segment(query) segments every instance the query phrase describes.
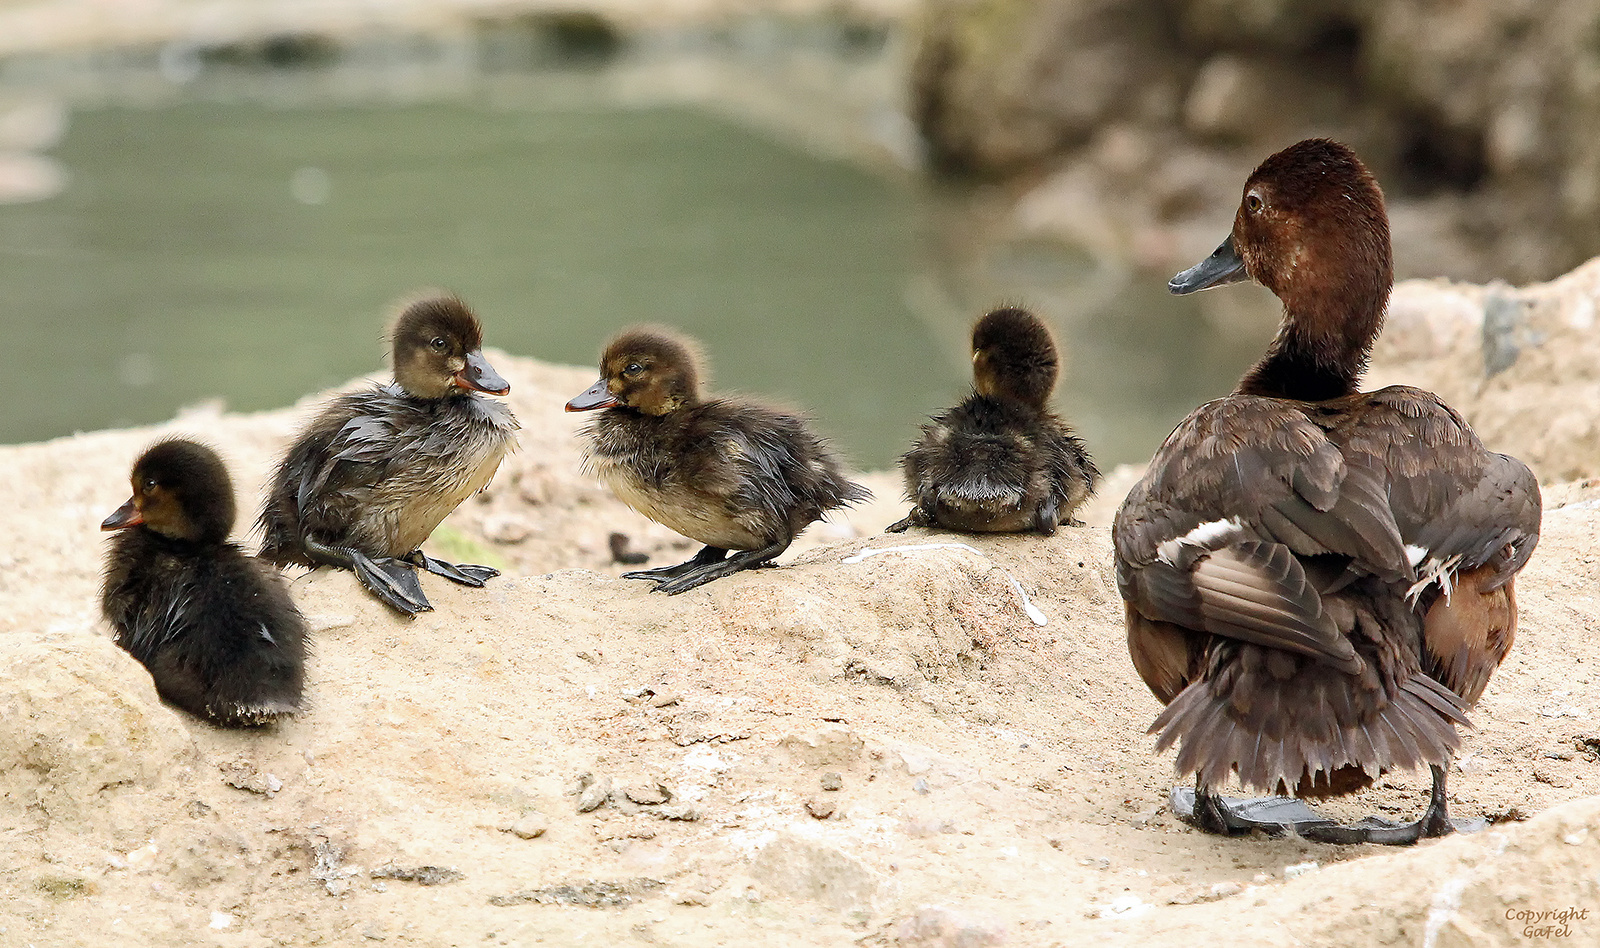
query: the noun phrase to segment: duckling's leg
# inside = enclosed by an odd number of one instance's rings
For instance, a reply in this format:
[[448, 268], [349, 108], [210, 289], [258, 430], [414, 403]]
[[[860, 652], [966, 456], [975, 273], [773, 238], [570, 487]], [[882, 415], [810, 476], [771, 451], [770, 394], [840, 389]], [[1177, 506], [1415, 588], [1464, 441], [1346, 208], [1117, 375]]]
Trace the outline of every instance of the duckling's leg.
[[912, 526], [923, 527], [933, 526], [933, 520], [922, 506], [918, 504], [911, 509], [907, 516], [885, 528], [885, 532], [894, 533], [902, 533]]
[[621, 574], [621, 578], [630, 579], [643, 579], [661, 582], [675, 578], [693, 570], [712, 564], [722, 562], [727, 554], [728, 550], [707, 545], [689, 560], [679, 564], [646, 570], [632, 571]]
[[656, 586], [655, 591], [673, 595], [692, 589], [709, 582], [731, 575], [736, 572], [761, 566], [784, 552], [793, 540], [787, 537], [758, 550], [738, 552], [724, 560], [707, 564]]
[[499, 575], [499, 570], [487, 566], [468, 564], [455, 564], [432, 558], [419, 549], [406, 556], [405, 560], [427, 571], [461, 584], [479, 588], [483, 587], [486, 581]]
[[351, 570], [366, 589], [386, 604], [410, 616], [433, 608], [423, 592], [414, 569], [403, 560], [390, 557], [372, 558], [351, 548], [329, 546], [307, 536], [304, 541], [308, 557], [317, 563]]

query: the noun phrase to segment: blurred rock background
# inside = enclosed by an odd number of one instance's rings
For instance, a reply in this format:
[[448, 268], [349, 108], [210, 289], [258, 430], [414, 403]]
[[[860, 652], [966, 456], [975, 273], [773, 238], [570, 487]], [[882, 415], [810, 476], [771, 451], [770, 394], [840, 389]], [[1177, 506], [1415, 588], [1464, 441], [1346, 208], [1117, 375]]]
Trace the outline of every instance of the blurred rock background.
[[1328, 135], [1350, 142], [1373, 167], [1392, 201], [1399, 274], [1524, 281], [1564, 273], [1600, 248], [1600, 1], [1569, 0], [931, 0], [919, 18], [921, 39], [913, 72], [914, 112], [927, 140], [931, 166], [949, 174], [1020, 183], [1024, 225], [1158, 268], [1184, 265], [1216, 243], [1232, 212], [1243, 177], [1261, 157], [1303, 136]]
[[0, 0], [0, 58], [169, 44], [282, 59], [310, 56], [376, 30], [452, 33], [515, 20], [559, 22], [569, 39], [583, 34], [602, 47], [669, 25], [770, 17], [817, 17], [908, 35], [903, 62], [911, 116], [922, 133], [926, 167], [937, 175], [1002, 183], [1016, 210], [1006, 226], [1152, 269], [1178, 267], [1216, 243], [1244, 174], [1264, 155], [1304, 135], [1332, 135], [1350, 142], [1373, 166], [1393, 202], [1400, 274], [1523, 281], [1552, 278], [1600, 251], [1600, 0], [890, 0], [56, 0]]

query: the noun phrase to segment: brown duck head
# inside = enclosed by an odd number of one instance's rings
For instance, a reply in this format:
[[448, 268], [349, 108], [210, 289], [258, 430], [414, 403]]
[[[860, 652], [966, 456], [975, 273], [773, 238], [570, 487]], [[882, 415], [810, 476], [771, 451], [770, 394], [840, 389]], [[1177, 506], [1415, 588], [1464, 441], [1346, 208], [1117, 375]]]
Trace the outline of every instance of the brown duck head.
[[1247, 180], [1229, 237], [1209, 258], [1172, 278], [1169, 289], [1179, 295], [1250, 279], [1270, 289], [1284, 305], [1284, 322], [1266, 357], [1241, 381], [1240, 392], [1317, 400], [1353, 393], [1381, 324], [1393, 280], [1390, 236], [1383, 195], [1373, 177], [1349, 147], [1327, 139], [1309, 139], [1266, 158]]
[[1026, 309], [1008, 307], [992, 311], [977, 321], [972, 334], [972, 355], [975, 391], [986, 397], [1011, 399], [1037, 407], [1044, 407], [1054, 389], [1059, 371], [1057, 352], [1051, 332], [1044, 322]]
[[641, 327], [624, 331], [605, 348], [600, 365], [601, 377], [593, 386], [566, 404], [567, 412], [622, 407], [648, 415], [659, 416], [699, 402], [699, 356], [692, 342], [668, 330], [656, 327]]
[[391, 334], [395, 380], [406, 393], [418, 398], [438, 399], [459, 391], [504, 395], [509, 392], [509, 384], [495, 372], [482, 354], [482, 332], [480, 322], [461, 300], [449, 295], [422, 299], [405, 306], [395, 321]]
[[207, 543], [224, 542], [232, 528], [236, 513], [233, 487], [227, 469], [218, 455], [209, 447], [184, 439], [171, 439], [152, 445], [136, 462], [131, 473], [132, 497], [101, 523], [102, 530], [115, 530], [139, 526], [173, 539]]

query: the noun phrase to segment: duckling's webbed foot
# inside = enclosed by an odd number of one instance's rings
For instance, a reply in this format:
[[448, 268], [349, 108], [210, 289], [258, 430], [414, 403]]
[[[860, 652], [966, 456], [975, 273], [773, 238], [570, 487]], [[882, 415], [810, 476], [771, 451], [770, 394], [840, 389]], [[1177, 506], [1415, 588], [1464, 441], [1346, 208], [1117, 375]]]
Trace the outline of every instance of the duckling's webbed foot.
[[415, 570], [403, 560], [387, 557], [369, 558], [359, 553], [352, 553], [352, 568], [358, 579], [371, 593], [391, 607], [410, 616], [433, 609], [422, 589]]
[[498, 570], [488, 566], [468, 564], [454, 564], [431, 557], [419, 549], [409, 554], [405, 559], [416, 566], [460, 584], [480, 588], [484, 586], [487, 580], [500, 575]]
[[933, 524], [933, 520], [919, 503], [909, 511], [907, 516], [885, 528], [885, 532], [894, 533], [901, 533], [913, 526], [922, 527], [927, 527]]
[[726, 559], [701, 566], [680, 576], [657, 585], [655, 591], [675, 595], [743, 570], [761, 566], [782, 553], [791, 541], [786, 539], [757, 550], [739, 552]]
[[366, 589], [386, 604], [397, 610], [410, 616], [433, 609], [422, 590], [414, 569], [405, 561], [390, 557], [373, 558], [353, 549], [326, 545], [308, 536], [304, 541], [308, 557], [317, 563], [351, 570]]
[[690, 559], [683, 563], [646, 570], [632, 571], [621, 574], [623, 579], [642, 579], [663, 582], [683, 575], [688, 572], [705, 566], [723, 561], [727, 554], [728, 550], [707, 545]]

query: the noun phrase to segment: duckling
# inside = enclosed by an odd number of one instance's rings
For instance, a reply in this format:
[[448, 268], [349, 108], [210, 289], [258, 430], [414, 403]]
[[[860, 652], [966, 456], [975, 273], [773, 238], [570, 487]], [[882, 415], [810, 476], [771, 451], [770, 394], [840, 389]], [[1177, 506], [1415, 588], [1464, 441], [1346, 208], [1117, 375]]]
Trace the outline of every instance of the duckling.
[[[1535, 476], [1519, 460], [1487, 450], [1460, 415], [1431, 393], [1399, 385], [1364, 394], [1357, 387], [1382, 321], [1392, 283], [1390, 236], [1381, 190], [1354, 153], [1341, 143], [1319, 139], [1300, 142], [1270, 157], [1247, 179], [1229, 238], [1206, 260], [1171, 279], [1171, 291], [1182, 294], [1252, 278], [1278, 295], [1285, 313], [1277, 337], [1233, 393], [1195, 409], [1170, 435], [1118, 512], [1112, 535], [1133, 664], [1165, 708], [1151, 726], [1159, 752], [1180, 743], [1177, 771], [1196, 774], [1194, 797], [1175, 789], [1174, 808], [1204, 829], [1221, 833], [1287, 830], [1328, 842], [1408, 843], [1453, 831], [1446, 800], [1446, 767], [1470, 709], [1511, 646], [1516, 631], [1515, 577], [1538, 543], [1542, 504]], [[1214, 792], [1233, 772], [1245, 786], [1306, 798], [1358, 790], [1389, 769], [1430, 769], [1434, 787], [1424, 816], [1404, 826], [1373, 819], [1341, 827], [1292, 799], [1226, 802]]]
[[956, 407], [932, 418], [915, 447], [900, 459], [909, 497], [915, 504], [907, 516], [886, 529], [901, 533], [911, 526], [936, 526], [966, 532], [1019, 532], [1032, 530], [1051, 536], [1060, 523], [1081, 526], [1071, 515], [1093, 491], [1099, 474], [1082, 441], [1047, 406], [1059, 373], [1056, 348], [1048, 327], [1032, 313], [1020, 308], [999, 308], [976, 322], [972, 336], [974, 393]]
[[235, 518], [234, 490], [225, 465], [212, 449], [188, 440], [170, 439], [148, 448], [132, 466], [132, 497], [101, 523], [102, 529], [120, 531], [109, 546], [102, 592], [102, 610], [115, 632], [115, 642], [149, 669], [161, 698], [191, 714], [228, 728], [264, 725], [300, 709], [306, 652], [306, 626], [279, 573], [227, 540]]
[[623, 573], [624, 578], [655, 581], [655, 591], [675, 595], [742, 570], [765, 565], [784, 552], [805, 527], [835, 508], [870, 499], [870, 492], [840, 475], [838, 461], [801, 418], [745, 400], [700, 398], [698, 357], [690, 342], [665, 329], [642, 327], [625, 331], [607, 346], [600, 362], [601, 379], [565, 405], [568, 411], [604, 410], [586, 430], [585, 469], [606, 483], [629, 507], [705, 545], [691, 560], [673, 566]]
[[395, 382], [337, 397], [315, 417], [288, 450], [272, 477], [258, 524], [264, 536], [260, 556], [278, 565], [333, 566], [352, 570], [365, 587], [387, 605], [409, 616], [432, 609], [412, 567], [418, 567], [464, 585], [480, 587], [499, 572], [488, 566], [449, 563], [424, 554], [419, 547], [464, 499], [486, 486], [513, 445], [518, 424], [508, 407], [477, 394], [505, 395], [510, 388], [483, 357], [480, 322], [460, 299], [441, 295], [418, 300], [402, 308], [391, 333]]

